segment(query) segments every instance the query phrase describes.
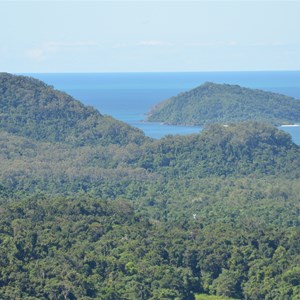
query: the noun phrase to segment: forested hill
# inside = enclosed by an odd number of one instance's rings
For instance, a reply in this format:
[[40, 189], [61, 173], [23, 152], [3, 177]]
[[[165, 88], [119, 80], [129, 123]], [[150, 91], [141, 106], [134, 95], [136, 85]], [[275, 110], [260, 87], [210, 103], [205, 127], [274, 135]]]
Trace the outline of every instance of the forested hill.
[[0, 181], [5, 189], [5, 194], [12, 189], [23, 190], [31, 193], [40, 190], [51, 194], [72, 193], [82, 190], [87, 191], [92, 190], [102, 197], [116, 198], [121, 195], [129, 199], [139, 198], [148, 187], [153, 185], [158, 189], [160, 184], [164, 186], [167, 181], [184, 179], [211, 178], [217, 176], [232, 176], [236, 178], [253, 175], [261, 177], [271, 175], [280, 178], [300, 178], [300, 147], [294, 144], [288, 134], [270, 125], [265, 125], [253, 122], [247, 122], [226, 127], [219, 125], [212, 125], [198, 134], [186, 136], [168, 136], [160, 140], [154, 141], [150, 140], [141, 145], [132, 144], [125, 146], [115, 145], [74, 147], [68, 144], [60, 143], [39, 142], [0, 131]]
[[212, 123], [220, 123], [225, 124], [249, 120], [267, 122], [275, 125], [296, 123], [300, 122], [300, 101], [291, 97], [275, 93], [254, 89], [244, 88], [237, 85], [221, 84], [216, 84], [208, 82], [196, 88], [171, 98], [155, 106], [149, 114], [148, 121], [159, 122], [163, 122], [168, 124], [185, 125], [202, 125]]
[[35, 79], [0, 73], [0, 113], [0, 299], [39, 299], [172, 300], [195, 300], [197, 293], [216, 295], [238, 299], [258, 299], [265, 300], [300, 299], [300, 237], [299, 224], [300, 166], [300, 147], [294, 144], [288, 134], [271, 125], [252, 122], [223, 125], [219, 124], [209, 125], [198, 134], [186, 136], [168, 136], [160, 140], [147, 139], [141, 132], [86, 107], [66, 94], [59, 92]]
[[42, 82], [32, 78], [24, 76], [18, 76], [5, 73], [0, 73], [0, 129], [20, 136], [27, 137], [40, 141], [61, 142], [65, 142], [77, 145], [86, 145], [99, 144], [104, 145], [111, 144], [118, 144], [122, 145], [130, 143], [134, 143], [141, 144], [145, 139], [144, 135], [140, 130], [135, 129], [124, 123], [103, 115], [93, 108], [85, 106], [81, 103], [65, 93], [58, 91]]
[[233, 124], [225, 126], [218, 124], [211, 125], [206, 128], [198, 135], [182, 136], [168, 136], [151, 144], [144, 151], [139, 157], [139, 162], [142, 167], [162, 173], [168, 172], [180, 176], [194, 177], [217, 176], [238, 176], [256, 174], [284, 176], [300, 176], [300, 147], [294, 144], [291, 139], [290, 135], [278, 129], [274, 126], [255, 122], [245, 122], [237, 124]]

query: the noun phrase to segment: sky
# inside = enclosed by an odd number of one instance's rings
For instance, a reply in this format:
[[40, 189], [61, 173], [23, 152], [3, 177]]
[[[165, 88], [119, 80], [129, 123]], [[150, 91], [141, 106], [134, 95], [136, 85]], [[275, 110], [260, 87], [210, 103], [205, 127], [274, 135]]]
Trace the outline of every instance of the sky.
[[100, 1], [42, 1], [6, 1], [0, 0], [0, 71], [16, 73], [79, 72], [190, 72], [213, 71], [250, 71], [273, 70], [300, 70], [300, 1], [258, 1], [212, 1], [160, 1], [156, 0], [148, 1]]

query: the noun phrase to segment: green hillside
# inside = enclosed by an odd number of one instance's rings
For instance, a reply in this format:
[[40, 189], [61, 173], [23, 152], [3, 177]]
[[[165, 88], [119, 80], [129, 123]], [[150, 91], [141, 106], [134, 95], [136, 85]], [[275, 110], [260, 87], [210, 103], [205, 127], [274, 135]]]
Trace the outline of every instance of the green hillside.
[[[2, 111], [8, 123], [0, 128], [0, 299], [55, 299], [59, 300], [92, 299], [117, 300], [273, 299], [300, 299], [300, 217], [299, 206], [300, 184], [300, 147], [294, 144], [288, 134], [271, 125], [254, 122], [246, 122], [227, 125], [208, 125], [201, 133], [187, 136], [168, 136], [160, 140], [147, 139], [138, 131], [82, 105], [68, 96], [30, 78], [2, 74], [6, 79], [4, 86], [16, 85], [7, 93], [0, 94], [3, 107]], [[89, 120], [87, 110], [91, 112], [103, 134], [100, 138], [83, 120], [81, 113]], [[44, 115], [46, 104], [40, 104], [39, 99], [49, 99], [55, 108]], [[25, 95], [44, 94], [27, 98], [13, 96], [23, 83]], [[105, 130], [111, 126], [119, 129], [115, 131]], [[63, 136], [56, 134], [61, 127]], [[57, 109], [61, 102], [64, 110]], [[34, 115], [42, 117], [32, 120]]]
[[254, 89], [244, 88], [237, 85], [206, 83], [198, 87], [189, 91], [182, 93], [163, 102], [154, 107], [149, 114], [147, 120], [153, 122], [163, 122], [167, 124], [184, 125], [201, 125], [213, 123], [229, 124], [229, 123], [253, 120], [278, 125], [295, 123], [300, 122], [300, 101], [291, 97], [279, 94]]
[[292, 142], [290, 135], [280, 130], [273, 126], [254, 122], [245, 122], [228, 126], [218, 125], [219, 124], [209, 126], [200, 133], [188, 136], [169, 136], [154, 142], [149, 146], [141, 154], [138, 159], [139, 166], [158, 172], [195, 177], [242, 175], [248, 175], [253, 173], [265, 175], [280, 174], [290, 175], [295, 173], [299, 174], [300, 162], [300, 154], [299, 147]]
[[273, 176], [293, 178], [300, 176], [300, 148], [291, 141], [291, 137], [286, 133], [270, 125], [264, 125], [257, 123], [243, 123], [227, 127], [216, 125], [210, 127], [198, 134], [187, 136], [169, 136], [158, 141], [150, 141], [140, 145], [131, 144], [126, 146], [114, 145], [103, 145], [75, 147], [65, 143], [53, 143], [37, 141], [0, 131], [0, 181], [5, 188], [23, 190], [31, 193], [41, 190], [51, 194], [68, 193], [75, 193], [81, 190], [88, 191], [92, 189], [98, 196], [114, 198], [121, 194], [129, 198], [138, 198], [143, 190], [147, 190], [146, 186], [163, 184], [170, 180], [203, 178], [219, 176], [231, 176], [236, 177], [254, 175], [257, 176]]
[[94, 108], [85, 106], [81, 103], [65, 93], [58, 91], [38, 80], [29, 77], [12, 75], [5, 73], [0, 73], [0, 129], [20, 136], [27, 137], [40, 141], [59, 142], [65, 142], [76, 145], [106, 144], [122, 144], [135, 143], [140, 144], [145, 138], [142, 132], [110, 117], [102, 115]]

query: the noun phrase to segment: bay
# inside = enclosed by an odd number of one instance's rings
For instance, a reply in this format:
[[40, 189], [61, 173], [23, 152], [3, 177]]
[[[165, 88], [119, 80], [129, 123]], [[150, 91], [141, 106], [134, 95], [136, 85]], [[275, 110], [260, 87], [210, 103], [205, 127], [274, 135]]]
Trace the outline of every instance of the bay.
[[[94, 107], [100, 111], [100, 113], [110, 115], [144, 131], [146, 135], [158, 139], [168, 134], [188, 134], [200, 132], [201, 127], [177, 126], [164, 125], [160, 123], [153, 123], [145, 122], [146, 113], [156, 104], [170, 97], [191, 89], [196, 87], [207, 81], [219, 83], [237, 84], [241, 86], [280, 93], [300, 99], [300, 71], [267, 71], [265, 72], [215, 72], [159, 73], [43, 73], [25, 74], [41, 80], [55, 87], [55, 88], [66, 92], [83, 103]], [[280, 127], [291, 134], [294, 142], [300, 145], [300, 127]]]

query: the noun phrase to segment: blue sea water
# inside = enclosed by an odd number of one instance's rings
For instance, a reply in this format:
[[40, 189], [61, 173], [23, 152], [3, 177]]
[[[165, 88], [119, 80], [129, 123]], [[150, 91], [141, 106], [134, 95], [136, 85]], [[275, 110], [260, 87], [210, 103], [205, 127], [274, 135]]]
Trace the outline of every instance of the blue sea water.
[[[152, 123], [144, 122], [147, 112], [157, 103], [170, 97], [198, 86], [203, 83], [208, 81], [218, 83], [238, 84], [245, 87], [261, 89], [280, 93], [300, 99], [300, 71], [274, 71], [270, 72], [204, 72], [170, 73], [56, 73], [50, 73], [26, 74], [41, 80], [53, 86], [59, 90], [63, 90], [86, 105], [90, 105], [96, 108], [103, 114], [110, 115], [131, 125], [139, 128], [144, 131], [146, 135], [155, 138], [160, 138], [168, 134], [187, 134], [199, 132], [202, 128], [198, 127], [174, 126], [169, 126], [158, 123]], [[290, 133], [296, 143], [300, 145], [300, 127], [284, 127], [282, 129]]]

